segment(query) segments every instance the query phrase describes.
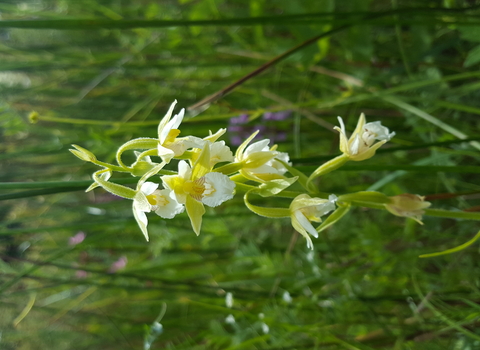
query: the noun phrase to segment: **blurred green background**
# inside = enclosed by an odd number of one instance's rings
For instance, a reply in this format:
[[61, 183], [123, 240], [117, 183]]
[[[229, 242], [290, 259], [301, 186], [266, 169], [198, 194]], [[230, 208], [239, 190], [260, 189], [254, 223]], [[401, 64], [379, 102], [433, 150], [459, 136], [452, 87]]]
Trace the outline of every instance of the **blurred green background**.
[[[404, 192], [425, 195], [435, 209], [479, 211], [480, 121], [480, 8], [477, 1], [363, 0], [248, 0], [75, 0], [4, 0], [0, 2], [0, 336], [0, 349], [299, 349], [480, 349], [480, 263], [477, 244], [455, 254], [420, 260], [417, 255], [448, 249], [470, 240], [478, 230], [478, 222], [424, 217], [424, 225], [377, 210], [357, 208], [314, 241], [315, 251], [309, 251], [287, 219], [276, 220], [257, 217], [244, 206], [241, 192], [221, 207], [207, 210], [201, 235], [196, 238], [185, 213], [169, 221], [150, 215], [150, 242], [146, 243], [133, 218], [130, 201], [118, 199], [99, 189], [85, 194], [95, 167], [80, 161], [67, 151], [73, 143], [89, 149], [101, 160], [114, 162], [117, 147], [135, 137], [156, 137], [157, 124], [175, 98], [185, 108], [220, 90], [288, 50], [323, 32], [328, 34], [274, 64], [198, 114], [189, 112], [182, 128], [182, 135], [206, 136], [209, 130], [230, 127], [224, 139], [233, 146], [256, 128], [290, 154], [294, 165], [307, 172], [338, 154], [338, 135], [332, 128], [340, 114], [351, 131], [362, 111], [369, 121], [379, 120], [398, 135], [372, 159], [347, 166], [320, 179], [320, 191], [339, 194], [371, 189], [393, 196]], [[160, 314], [163, 333], [150, 326]], [[246, 114], [250, 120], [238, 125], [231, 118]], [[265, 199], [263, 205], [289, 205]], [[232, 295], [233, 307], [225, 302]]]

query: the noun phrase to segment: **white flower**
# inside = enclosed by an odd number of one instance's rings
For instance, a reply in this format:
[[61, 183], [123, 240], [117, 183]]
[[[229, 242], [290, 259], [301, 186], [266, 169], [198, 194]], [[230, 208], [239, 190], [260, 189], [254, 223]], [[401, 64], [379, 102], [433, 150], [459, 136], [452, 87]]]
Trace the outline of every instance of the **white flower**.
[[210, 145], [210, 164], [212, 168], [215, 164], [222, 162], [232, 162], [234, 159], [233, 154], [229, 147], [225, 145], [225, 141], [218, 141]]
[[167, 189], [161, 190], [157, 190], [158, 184], [150, 182], [143, 183], [133, 199], [133, 209], [134, 217], [148, 242], [148, 230], [147, 232], [148, 219], [146, 213], [154, 211], [158, 215], [163, 218], [170, 219], [184, 211], [184, 206], [178, 202], [173, 191]]
[[173, 111], [177, 101], [175, 100], [164, 117], [159, 124], [158, 129], [159, 144], [158, 145], [158, 156], [168, 163], [174, 156], [180, 156], [188, 149], [197, 147], [202, 148], [205, 142], [205, 141], [197, 137], [189, 136], [181, 138], [176, 138], [180, 133], [179, 127], [183, 119], [185, 111], [183, 108], [180, 113], [171, 118]]
[[264, 334], [268, 334], [269, 332], [269, 327], [266, 323], [262, 323], [261, 325], [262, 329], [262, 331]]
[[290, 209], [292, 226], [307, 239], [307, 246], [313, 250], [313, 244], [309, 235], [310, 234], [316, 238], [318, 237], [318, 233], [311, 223], [311, 221], [316, 222], [321, 222], [321, 216], [322, 216], [335, 209], [335, 203], [337, 198], [334, 194], [330, 195], [328, 200], [319, 198], [312, 198], [306, 194], [301, 194], [294, 199], [290, 205]]
[[263, 182], [275, 179], [283, 178], [283, 175], [287, 170], [278, 159], [290, 164], [289, 161], [289, 157], [287, 153], [275, 151], [277, 146], [269, 147], [270, 140], [267, 139], [255, 142], [247, 147], [248, 143], [257, 135], [258, 131], [257, 131], [241, 144], [238, 149], [235, 156], [235, 162], [242, 164], [240, 172], [245, 177], [256, 181]]
[[204, 205], [215, 207], [232, 198], [234, 194], [235, 184], [228, 176], [217, 172], [210, 172], [211, 168], [210, 163], [210, 144], [206, 143], [192, 169], [189, 164], [183, 160], [179, 162], [178, 169], [178, 175], [166, 175], [161, 178], [165, 187], [175, 192], [176, 197], [180, 203], [185, 204], [187, 212], [190, 218], [194, 230], [197, 236], [200, 232], [202, 217], [205, 212]]
[[[370, 158], [374, 155], [376, 150], [392, 138], [395, 134], [395, 132], [390, 133], [388, 128], [381, 125], [381, 122], [377, 121], [376, 122], [366, 123], [365, 116], [362, 112], [355, 130], [349, 140], [347, 137], [344, 123], [341, 117], [337, 117], [341, 127], [335, 127], [334, 129], [340, 132], [340, 149], [344, 154], [348, 156], [350, 160], [359, 161]], [[380, 140], [376, 144], [374, 144], [375, 140]]]
[[291, 303], [293, 299], [292, 298], [289, 292], [287, 291], [285, 291], [282, 296], [283, 301], [285, 301], [287, 303]]
[[225, 319], [225, 323], [230, 324], [235, 324], [236, 322], [234, 316], [231, 314], [229, 314]]
[[227, 309], [228, 308], [232, 308], [233, 306], [233, 297], [232, 293], [228, 292], [229, 293], [226, 293], [225, 301]]

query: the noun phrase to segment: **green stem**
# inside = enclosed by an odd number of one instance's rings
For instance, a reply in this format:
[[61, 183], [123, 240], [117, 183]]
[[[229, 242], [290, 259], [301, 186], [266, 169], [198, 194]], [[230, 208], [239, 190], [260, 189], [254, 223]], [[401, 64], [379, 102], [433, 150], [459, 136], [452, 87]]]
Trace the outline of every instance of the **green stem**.
[[349, 159], [348, 155], [344, 154], [342, 154], [330, 160], [325, 163], [316, 169], [310, 176], [307, 181], [307, 186], [309, 186], [311, 182], [311, 181], [320, 176], [322, 176], [339, 168], [345, 164]]
[[124, 172], [130, 172], [129, 170], [122, 167], [118, 166], [108, 163], [100, 161], [96, 160], [98, 161], [92, 161], [92, 163], [96, 164], [96, 165], [110, 169], [111, 171]]

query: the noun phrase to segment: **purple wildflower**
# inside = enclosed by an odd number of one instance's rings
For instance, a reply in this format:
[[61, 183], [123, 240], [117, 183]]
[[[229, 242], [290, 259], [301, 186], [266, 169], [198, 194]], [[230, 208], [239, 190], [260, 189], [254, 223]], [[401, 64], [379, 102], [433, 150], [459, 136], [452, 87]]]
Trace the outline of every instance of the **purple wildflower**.
[[263, 114], [263, 119], [266, 120], [274, 120], [278, 121], [285, 120], [291, 116], [292, 112], [291, 110], [284, 110], [286, 111], [272, 112], [267, 112]]
[[249, 118], [248, 114], [241, 114], [240, 116], [231, 118], [229, 122], [231, 124], [244, 124], [248, 122], [248, 118]]
[[77, 234], [69, 238], [69, 243], [67, 243], [71, 246], [75, 246], [80, 243], [86, 238], [86, 234], [84, 232], [80, 231]]
[[113, 273], [117, 272], [117, 271], [125, 268], [127, 264], [128, 260], [126, 256], [121, 256], [120, 258], [111, 265], [108, 271], [109, 273]]

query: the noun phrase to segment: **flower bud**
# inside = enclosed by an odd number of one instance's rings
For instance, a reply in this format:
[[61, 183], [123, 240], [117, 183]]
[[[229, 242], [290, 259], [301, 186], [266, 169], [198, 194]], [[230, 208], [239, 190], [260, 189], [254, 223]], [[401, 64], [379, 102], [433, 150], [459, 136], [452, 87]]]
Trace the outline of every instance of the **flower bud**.
[[423, 225], [421, 220], [424, 213], [423, 209], [427, 208], [432, 204], [429, 202], [425, 202], [424, 199], [425, 197], [417, 195], [411, 194], [401, 194], [393, 197], [389, 197], [391, 203], [385, 204], [387, 210], [394, 215], [404, 217], [408, 217], [413, 219], [419, 223]]

